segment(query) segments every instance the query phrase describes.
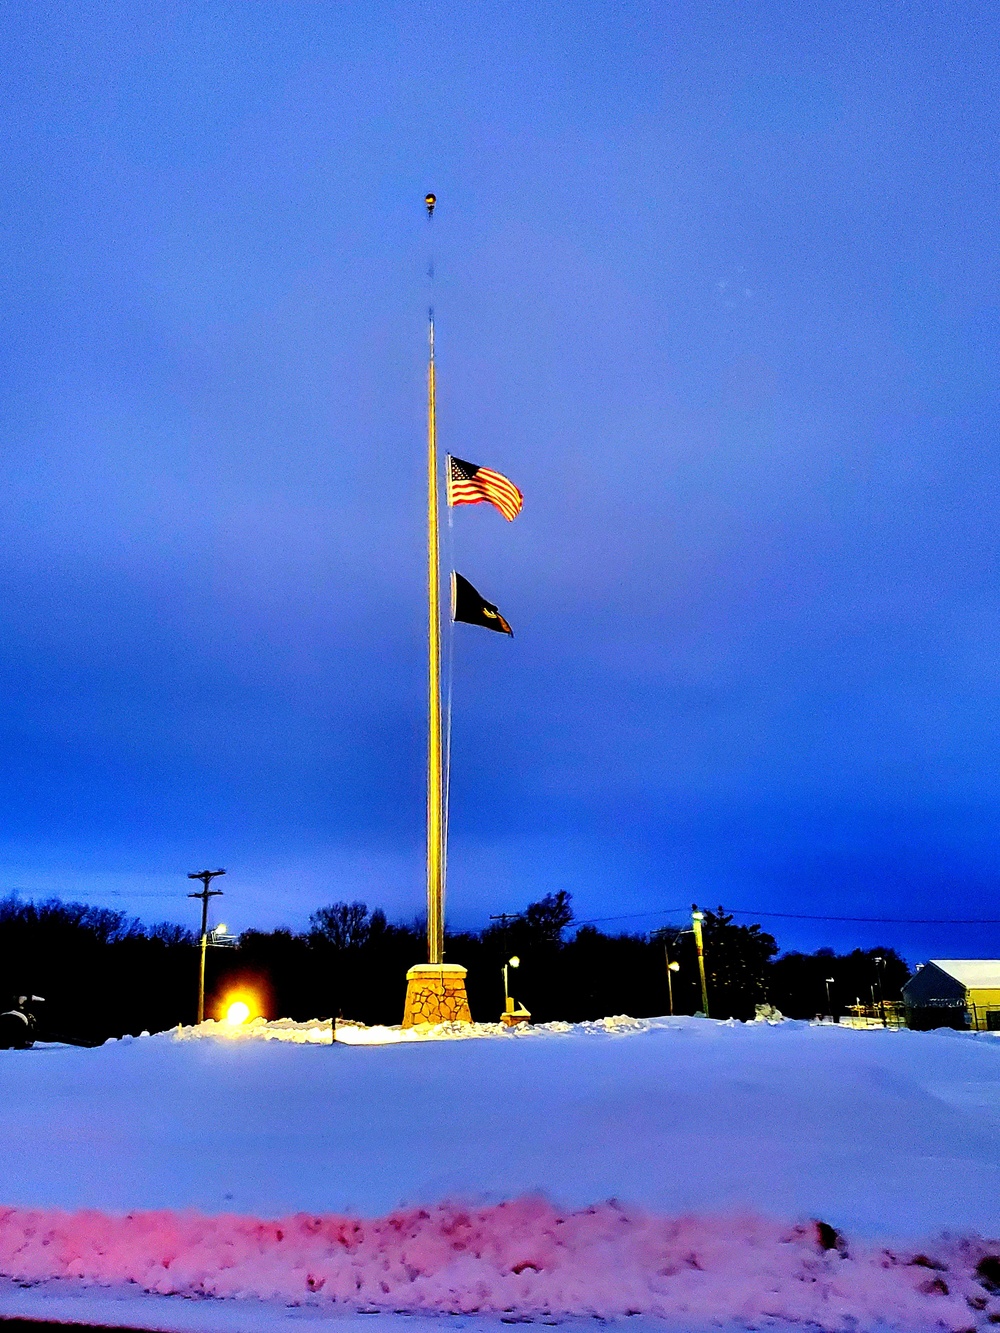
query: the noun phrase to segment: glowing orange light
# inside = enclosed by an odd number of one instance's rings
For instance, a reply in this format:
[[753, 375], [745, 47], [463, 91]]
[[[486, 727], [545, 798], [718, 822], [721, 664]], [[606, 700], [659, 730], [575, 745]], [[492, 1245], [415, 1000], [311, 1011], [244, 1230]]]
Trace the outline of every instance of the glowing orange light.
[[212, 1007], [212, 1016], [219, 1022], [232, 1029], [237, 1029], [267, 1014], [268, 1001], [261, 989], [242, 980], [238, 984], [232, 984], [215, 997]]

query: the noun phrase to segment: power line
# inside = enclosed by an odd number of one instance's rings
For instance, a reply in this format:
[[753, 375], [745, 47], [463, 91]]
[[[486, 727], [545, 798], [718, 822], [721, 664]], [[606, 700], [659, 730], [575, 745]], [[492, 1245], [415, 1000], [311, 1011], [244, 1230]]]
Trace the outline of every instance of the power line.
[[879, 917], [820, 916], [816, 915], [749, 911], [734, 911], [733, 915], [748, 915], [794, 919], [885, 924], [982, 925], [1000, 925], [1000, 919], [887, 918]]
[[[761, 911], [753, 909], [725, 909], [729, 915], [737, 915], [785, 919], [857, 923], [887, 924], [956, 925], [1000, 925], [1000, 919], [964, 918], [899, 918], [852, 916], [838, 916]], [[625, 920], [681, 914], [686, 916], [688, 909], [680, 907], [653, 911], [592, 918], [576, 921], [577, 925], [594, 924], [607, 921]]]
[[885, 924], [982, 925], [1000, 925], [1000, 919], [887, 918], [881, 917], [825, 916], [817, 915], [733, 910], [732, 915], [748, 915], [792, 919]]
[[575, 920], [572, 924], [577, 925], [594, 924], [609, 921], [626, 920], [657, 916], [671, 915], [682, 913], [686, 915], [689, 909], [685, 908], [673, 908], [669, 909], [661, 909], [657, 911], [623, 914]]

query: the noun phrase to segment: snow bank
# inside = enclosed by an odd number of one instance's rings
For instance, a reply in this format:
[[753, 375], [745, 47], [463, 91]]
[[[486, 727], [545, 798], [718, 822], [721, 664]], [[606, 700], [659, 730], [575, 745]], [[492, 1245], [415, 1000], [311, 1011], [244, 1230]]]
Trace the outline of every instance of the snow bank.
[[[799, 1020], [761, 1017], [745, 1023], [733, 1019], [708, 1021], [683, 1017], [637, 1019], [627, 1015], [614, 1015], [597, 1020], [574, 1023], [560, 1021], [520, 1024], [510, 1027], [498, 1022], [421, 1024], [406, 1030], [400, 1026], [369, 1026], [350, 1020], [338, 1020], [334, 1039], [341, 1045], [374, 1046], [433, 1041], [496, 1038], [518, 1040], [556, 1036], [625, 1035], [667, 1030], [676, 1032], [694, 1025], [713, 1028], [778, 1027], [789, 1029], [832, 1028], [842, 1033], [857, 1031], [879, 1032], [882, 1036], [909, 1031], [904, 1028], [885, 1028], [871, 1020], [842, 1020], [836, 1024], [826, 1020]], [[294, 1020], [256, 1018], [240, 1025], [212, 1019], [187, 1027], [181, 1025], [167, 1034], [176, 1040], [278, 1041], [301, 1045], [331, 1045], [330, 1019]], [[945, 1028], [933, 1033], [937, 1037], [981, 1042], [996, 1046], [1000, 1045], [1000, 1031], [963, 1031]], [[106, 1045], [137, 1040], [132, 1037], [107, 1040]]]
[[785, 1225], [756, 1216], [667, 1218], [611, 1203], [564, 1213], [536, 1196], [488, 1207], [467, 1208], [451, 1204], [401, 1211], [376, 1220], [302, 1214], [270, 1222], [247, 1216], [157, 1212], [113, 1216], [100, 1213], [0, 1209], [0, 1274], [28, 1284], [62, 1277], [111, 1286], [128, 1282], [155, 1294], [265, 1299], [353, 1311], [620, 1317], [644, 1314], [697, 1327], [712, 1323], [802, 1322], [827, 1331], [876, 1327], [963, 1330], [1000, 1322], [1000, 1242], [947, 1238], [917, 1250], [849, 1243], [824, 1222]]
[[[541, 1024], [519, 1024], [510, 1028], [501, 1023], [459, 1023], [423, 1024], [407, 1029], [397, 1026], [366, 1026], [358, 1022], [339, 1020], [336, 1029], [336, 1041], [346, 1045], [369, 1046], [444, 1040], [462, 1040], [487, 1038], [522, 1039], [556, 1034], [623, 1033], [647, 1031], [663, 1023], [658, 1019], [637, 1020], [624, 1014], [593, 1021], [573, 1024], [559, 1021]], [[207, 1020], [200, 1024], [188, 1027], [180, 1026], [170, 1034], [177, 1040], [214, 1039], [240, 1041], [279, 1041], [302, 1045], [331, 1045], [331, 1020], [294, 1021], [289, 1019], [269, 1020], [257, 1018], [243, 1024], [230, 1024], [225, 1021]]]

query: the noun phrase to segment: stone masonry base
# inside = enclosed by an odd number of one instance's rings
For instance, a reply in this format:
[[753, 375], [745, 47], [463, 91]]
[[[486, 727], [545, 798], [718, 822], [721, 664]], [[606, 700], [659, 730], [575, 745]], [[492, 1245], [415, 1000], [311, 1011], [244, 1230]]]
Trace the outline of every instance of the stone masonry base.
[[407, 988], [402, 1027], [407, 1028], [422, 1024], [435, 1024], [445, 1022], [472, 1022], [471, 1014], [467, 998], [465, 980], [467, 970], [457, 964], [421, 964], [410, 968], [407, 973]]

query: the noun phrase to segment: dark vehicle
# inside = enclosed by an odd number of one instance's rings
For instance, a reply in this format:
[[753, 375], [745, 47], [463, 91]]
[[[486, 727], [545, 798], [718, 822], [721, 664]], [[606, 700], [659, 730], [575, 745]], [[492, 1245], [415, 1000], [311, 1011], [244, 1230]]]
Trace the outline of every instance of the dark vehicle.
[[0, 1049], [29, 1049], [34, 1045], [37, 1023], [34, 1006], [44, 1002], [42, 997], [33, 995], [27, 996], [16, 996], [14, 1005], [0, 1014]]

